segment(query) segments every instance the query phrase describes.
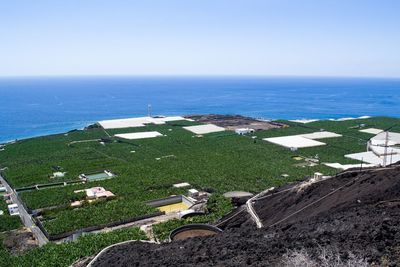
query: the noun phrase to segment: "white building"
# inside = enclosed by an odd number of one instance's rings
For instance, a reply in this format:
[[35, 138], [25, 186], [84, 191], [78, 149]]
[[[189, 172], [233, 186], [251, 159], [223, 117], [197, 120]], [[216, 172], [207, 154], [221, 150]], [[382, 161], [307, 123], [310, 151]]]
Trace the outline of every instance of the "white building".
[[105, 198], [114, 197], [115, 195], [110, 191], [106, 190], [102, 187], [92, 187], [94, 188], [85, 189], [86, 193], [88, 199], [94, 199]]
[[19, 215], [19, 211], [18, 206], [17, 204], [10, 204], [9, 206], [8, 204], [8, 209], [11, 216], [18, 215]]
[[195, 189], [189, 189], [188, 192], [188, 196], [191, 197], [195, 197], [199, 196], [199, 191]]
[[59, 172], [54, 172], [52, 178], [61, 178], [65, 177], [66, 172], [62, 172], [58, 171]]
[[235, 133], [237, 133], [239, 135], [243, 135], [251, 133], [254, 133], [255, 131], [254, 129], [250, 128], [237, 128], [239, 129], [235, 129]]

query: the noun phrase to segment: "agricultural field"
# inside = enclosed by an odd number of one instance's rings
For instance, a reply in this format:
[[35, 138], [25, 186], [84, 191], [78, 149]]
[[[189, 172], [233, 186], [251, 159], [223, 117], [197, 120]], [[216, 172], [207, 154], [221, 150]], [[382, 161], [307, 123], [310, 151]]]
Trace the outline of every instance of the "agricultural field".
[[[94, 127], [62, 134], [29, 139], [6, 145], [5, 150], [0, 152], [0, 167], [7, 167], [2, 174], [14, 188], [65, 181], [77, 180], [80, 173], [109, 170], [118, 175], [111, 179], [44, 189], [21, 192], [19, 196], [29, 209], [54, 208], [43, 212], [43, 224], [48, 232], [55, 235], [88, 227], [127, 219], [156, 212], [156, 209], [145, 204], [148, 200], [186, 193], [186, 189], [172, 188], [173, 183], [188, 182], [195, 188], [218, 194], [235, 190], [247, 191], [255, 193], [270, 187], [281, 185], [311, 176], [315, 172], [321, 172], [326, 175], [333, 175], [338, 171], [322, 165], [298, 167], [299, 161], [294, 160], [293, 156], [298, 156], [314, 158], [318, 156], [320, 162], [336, 162], [344, 164], [359, 163], [353, 160], [344, 158], [346, 154], [366, 151], [366, 141], [374, 135], [359, 132], [353, 127], [363, 123], [367, 127], [372, 127], [384, 129], [400, 123], [400, 119], [384, 118], [373, 118], [360, 120], [340, 121], [322, 121], [304, 124], [281, 121], [291, 127], [257, 132], [247, 136], [240, 136], [230, 131], [207, 134], [199, 138], [181, 127], [199, 123], [186, 121], [170, 122], [164, 125], [149, 125], [144, 127], [109, 130]], [[260, 139], [264, 138], [315, 132], [322, 129], [342, 134], [343, 137], [323, 139], [326, 146], [300, 149], [295, 152]], [[78, 208], [70, 208], [70, 202], [84, 199], [83, 195], [73, 191], [87, 188], [101, 186], [114, 193], [116, 197], [110, 200], [87, 203]], [[156, 130], [165, 136], [138, 140], [126, 140], [110, 137], [115, 134]], [[61, 178], [50, 178], [54, 170], [54, 166], [59, 166], [66, 175]], [[96, 140], [101, 138], [108, 140], [103, 144]], [[400, 132], [399, 125], [391, 130]], [[75, 142], [89, 140], [85, 142]]]
[[[137, 228], [132, 228], [128, 229], [117, 230], [110, 232], [94, 234], [90, 234], [82, 236], [75, 241], [60, 244], [52, 243], [48, 243], [42, 247], [33, 249], [24, 253], [12, 255], [0, 244], [0, 266], [16, 266], [20, 267], [39, 266], [46, 267], [50, 266], [57, 267], [66, 267], [83, 257], [94, 255], [104, 248], [110, 245], [128, 240], [145, 240], [147, 239], [145, 234]], [[2, 241], [2, 237], [0, 234], [0, 241]]]

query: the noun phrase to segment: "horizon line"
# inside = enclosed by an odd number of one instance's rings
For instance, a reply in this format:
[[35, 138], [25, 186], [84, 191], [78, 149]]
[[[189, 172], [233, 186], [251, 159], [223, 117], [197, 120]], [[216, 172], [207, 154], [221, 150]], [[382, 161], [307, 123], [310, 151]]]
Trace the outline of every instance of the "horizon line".
[[331, 78], [354, 79], [400, 79], [400, 76], [375, 76], [353, 75], [288, 75], [284, 75], [242, 74], [40, 74], [36, 75], [0, 75], [0, 79], [9, 78], [86, 78], [84, 77], [91, 78], [89, 77], [98, 78], [107, 78], [116, 77], [127, 78], [131, 77], [142, 78], [323, 78]]

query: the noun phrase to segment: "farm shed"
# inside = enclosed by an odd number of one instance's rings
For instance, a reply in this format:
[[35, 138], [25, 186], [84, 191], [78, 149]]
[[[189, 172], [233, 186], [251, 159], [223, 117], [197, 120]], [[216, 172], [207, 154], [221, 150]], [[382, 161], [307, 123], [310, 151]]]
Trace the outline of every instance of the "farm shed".
[[188, 196], [193, 198], [194, 197], [198, 197], [199, 195], [199, 191], [195, 189], [189, 189], [188, 192]]
[[9, 206], [8, 204], [8, 209], [9, 213], [11, 216], [18, 215], [19, 215], [19, 209], [17, 204], [10, 204]]
[[243, 135], [251, 133], [254, 133], [255, 131], [254, 129], [250, 128], [237, 128], [239, 129], [235, 129], [235, 133], [237, 133], [239, 135]]
[[110, 191], [106, 190], [102, 187], [92, 187], [94, 188], [85, 189], [86, 195], [88, 199], [109, 198], [110, 197], [116, 196]]
[[66, 172], [62, 172], [58, 171], [56, 172], [54, 172], [52, 177], [51, 175], [51, 178], [61, 178], [65, 176]]

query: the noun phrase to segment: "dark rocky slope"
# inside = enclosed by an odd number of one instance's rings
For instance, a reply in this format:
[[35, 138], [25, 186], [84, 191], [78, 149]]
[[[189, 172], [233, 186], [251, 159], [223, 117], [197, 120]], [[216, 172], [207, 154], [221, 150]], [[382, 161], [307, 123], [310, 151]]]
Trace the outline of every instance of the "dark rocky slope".
[[372, 170], [361, 173], [346, 173], [324, 181], [307, 185], [299, 189], [296, 184], [276, 190], [271, 196], [260, 199], [255, 205], [257, 213], [265, 225], [264, 229], [258, 229], [245, 211], [229, 223], [224, 233], [214, 237], [197, 238], [160, 245], [137, 242], [112, 248], [98, 258], [94, 266], [281, 266], [283, 256], [289, 251], [304, 251], [318, 262], [322, 248], [331, 251], [345, 260], [353, 254], [367, 261], [371, 264], [396, 266], [400, 261], [400, 167], [386, 170]]

